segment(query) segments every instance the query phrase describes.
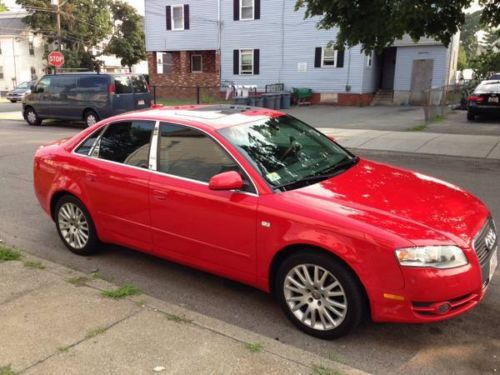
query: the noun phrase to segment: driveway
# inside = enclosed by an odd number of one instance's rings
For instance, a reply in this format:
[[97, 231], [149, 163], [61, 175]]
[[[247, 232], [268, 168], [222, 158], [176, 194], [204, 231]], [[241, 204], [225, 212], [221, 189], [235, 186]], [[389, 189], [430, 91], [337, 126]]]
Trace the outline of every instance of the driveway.
[[396, 106], [345, 107], [326, 105], [293, 107], [286, 112], [316, 127], [327, 128], [361, 129], [395, 131], [421, 131], [425, 132], [473, 135], [500, 135], [500, 116], [496, 118], [483, 118], [472, 123], [466, 120], [466, 111], [453, 111], [447, 114], [444, 119], [425, 125], [424, 120], [424, 113], [422, 107]]
[[[267, 336], [271, 338], [375, 374], [469, 374], [492, 373], [500, 370], [500, 326], [494, 324], [500, 313], [500, 270], [492, 281], [486, 298], [477, 308], [466, 314], [450, 321], [429, 325], [365, 324], [352, 335], [333, 342], [319, 340], [301, 333], [288, 322], [270, 296], [249, 287], [124, 248], [115, 246], [103, 248], [101, 253], [88, 257], [78, 257], [68, 252], [59, 239], [53, 224], [40, 208], [34, 196], [32, 185], [32, 156], [38, 145], [75, 133], [80, 129], [48, 126], [30, 127], [21, 122], [0, 121], [0, 238], [33, 254], [88, 273], [97, 270], [107, 278], [119, 284], [132, 283], [147, 293], [163, 300]], [[498, 190], [500, 179], [500, 162], [483, 159], [464, 159], [363, 151], [369, 158], [410, 168], [448, 180], [470, 190], [488, 204], [496, 218], [500, 218], [500, 197]]]

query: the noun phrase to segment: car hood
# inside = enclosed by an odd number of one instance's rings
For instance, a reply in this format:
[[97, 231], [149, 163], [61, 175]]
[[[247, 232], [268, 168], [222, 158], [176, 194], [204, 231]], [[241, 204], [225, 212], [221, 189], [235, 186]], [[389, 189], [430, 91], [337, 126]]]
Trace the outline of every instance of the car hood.
[[357, 164], [345, 172], [323, 182], [288, 192], [294, 195], [294, 199], [303, 200], [321, 210], [333, 210], [405, 238], [416, 245], [444, 243], [454, 243], [460, 246], [469, 246], [490, 213], [484, 204], [471, 194], [454, 185], [423, 174], [361, 159]]

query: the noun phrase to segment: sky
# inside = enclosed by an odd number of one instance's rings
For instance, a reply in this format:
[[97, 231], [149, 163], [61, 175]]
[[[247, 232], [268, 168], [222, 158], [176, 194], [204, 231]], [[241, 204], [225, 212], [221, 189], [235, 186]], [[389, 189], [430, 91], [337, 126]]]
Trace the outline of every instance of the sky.
[[[127, 2], [131, 5], [135, 7], [141, 15], [144, 15], [144, 1], [146, 0], [124, 0]], [[4, 0], [5, 5], [12, 11], [18, 11], [22, 8], [18, 5], [17, 5], [15, 0]]]

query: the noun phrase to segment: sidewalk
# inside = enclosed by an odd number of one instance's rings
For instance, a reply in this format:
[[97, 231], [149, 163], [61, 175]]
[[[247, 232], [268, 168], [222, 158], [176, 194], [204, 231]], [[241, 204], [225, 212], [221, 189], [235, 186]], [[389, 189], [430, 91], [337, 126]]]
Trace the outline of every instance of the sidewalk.
[[29, 374], [201, 374], [364, 374], [357, 370], [226, 323], [144, 295], [130, 296], [136, 292], [132, 285], [119, 290], [124, 295], [121, 299], [117, 287], [99, 278], [98, 274], [86, 275], [32, 256], [23, 255], [17, 260], [6, 261], [7, 258], [16, 258], [0, 244], [0, 374], [9, 375], [18, 373]]
[[409, 132], [351, 129], [327, 128], [318, 128], [324, 133], [335, 137], [336, 141], [343, 146], [356, 149], [386, 151], [423, 154], [429, 154], [449, 156], [483, 158], [500, 160], [500, 136], [466, 135], [433, 133], [423, 132]]

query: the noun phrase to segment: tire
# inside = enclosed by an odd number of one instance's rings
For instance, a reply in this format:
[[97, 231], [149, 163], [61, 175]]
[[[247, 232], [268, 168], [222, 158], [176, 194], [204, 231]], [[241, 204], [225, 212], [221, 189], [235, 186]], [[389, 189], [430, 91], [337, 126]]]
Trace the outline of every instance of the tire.
[[86, 126], [88, 127], [92, 126], [100, 120], [99, 117], [95, 111], [91, 110], [86, 110], [84, 114], [84, 121]]
[[24, 111], [24, 117], [28, 124], [32, 126], [37, 126], [41, 125], [42, 121], [39, 117], [35, 110], [31, 107], [26, 107]]
[[16, 103], [18, 101], [14, 100], [10, 100], [11, 103]]
[[[366, 309], [365, 298], [359, 282], [352, 272], [332, 256], [320, 253], [314, 253], [312, 249], [311, 252], [302, 252], [294, 254], [284, 260], [280, 266], [276, 275], [274, 288], [275, 296], [288, 319], [301, 330], [310, 335], [323, 339], [331, 340], [344, 336], [356, 328], [362, 320]], [[305, 276], [304, 267], [309, 273], [309, 280]], [[327, 296], [328, 286], [332, 295]], [[299, 283], [290, 282], [290, 277]], [[315, 280], [315, 268], [318, 272]], [[302, 278], [298, 277], [297, 271], [301, 274]], [[313, 284], [307, 282], [313, 280]], [[324, 278], [323, 283], [319, 282]], [[304, 288], [299, 287], [300, 283]], [[297, 308], [293, 312], [292, 308]]]
[[96, 252], [100, 243], [96, 231], [94, 223], [88, 211], [80, 200], [73, 196], [69, 195], [65, 195], [58, 200], [55, 207], [54, 216], [58, 233], [65, 246], [74, 253], [80, 255], [90, 255]]
[[476, 117], [476, 115], [472, 112], [469, 110], [467, 113], [467, 120], [470, 121], [474, 121]]

